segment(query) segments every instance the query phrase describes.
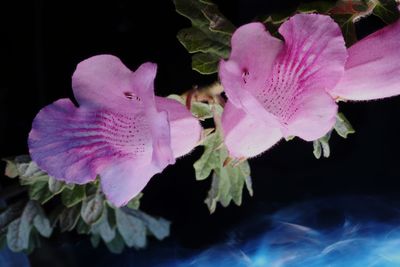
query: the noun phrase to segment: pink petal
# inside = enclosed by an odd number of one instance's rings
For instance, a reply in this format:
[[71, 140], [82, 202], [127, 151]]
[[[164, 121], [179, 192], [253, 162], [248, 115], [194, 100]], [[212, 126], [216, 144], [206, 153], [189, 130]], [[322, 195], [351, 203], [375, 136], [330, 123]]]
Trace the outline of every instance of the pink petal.
[[[66, 99], [59, 100], [41, 110], [34, 121], [29, 138], [29, 145], [32, 158], [39, 166], [55, 178], [69, 182], [82, 184], [94, 180], [98, 174], [102, 181], [104, 175], [106, 180], [102, 182], [104, 191], [108, 193], [115, 201], [116, 206], [127, 202], [141, 190], [155, 173], [161, 172], [167, 165], [175, 162], [171, 147], [170, 130], [167, 111], [158, 111], [156, 107], [153, 84], [156, 72], [156, 64], [146, 63], [140, 66], [136, 71], [132, 72], [124, 66], [118, 58], [112, 56], [104, 55], [91, 58], [79, 64], [73, 76], [73, 87], [75, 95], [80, 107], [75, 107], [70, 100]], [[114, 188], [130, 187], [121, 191], [121, 195], [115, 196]], [[122, 175], [117, 176], [120, 170]]]
[[293, 115], [286, 129], [283, 129], [285, 137], [292, 136], [297, 136], [307, 141], [313, 141], [323, 136], [332, 129], [336, 121], [337, 105], [333, 98], [326, 92], [322, 90], [314, 89], [313, 90], [309, 90], [299, 95], [299, 97], [293, 105], [300, 107]]
[[339, 26], [328, 16], [312, 14], [299, 14], [294, 16], [280, 27], [279, 31], [285, 39], [285, 45], [275, 62], [271, 74], [266, 82], [266, 86], [259, 88], [257, 98], [263, 103], [264, 108], [279, 118], [283, 126], [283, 133], [286, 137], [292, 135], [298, 136], [306, 140], [313, 140], [323, 136], [329, 131], [335, 118], [337, 108], [334, 102], [325, 91], [333, 88], [342, 76], [347, 55], [344, 41]]
[[229, 100], [225, 106], [222, 118], [222, 125], [224, 136], [224, 142], [228, 149], [230, 156], [237, 158], [250, 158], [260, 154], [271, 147], [282, 138], [282, 134], [279, 128], [274, 126], [275, 122], [273, 120], [270, 125], [266, 123], [265, 120], [259, 120], [240, 109], [235, 107]]
[[170, 125], [171, 141], [171, 147], [175, 158], [180, 157], [190, 152], [197, 144], [200, 140], [201, 136], [202, 128], [198, 120], [194, 117], [192, 115], [189, 110], [187, 110], [185, 106], [175, 100], [161, 97], [156, 97], [156, 104], [158, 111], [167, 111]]
[[400, 94], [400, 21], [399, 21], [382, 29], [372, 34], [358, 42], [348, 49], [349, 57], [346, 64], [346, 70], [344, 76], [336, 87], [329, 92], [335, 97], [351, 100], [368, 100], [389, 97]]
[[69, 99], [61, 99], [42, 109], [35, 118], [29, 137], [29, 146], [32, 159], [44, 170], [57, 179], [80, 184], [86, 183], [95, 179], [97, 175], [118, 161], [130, 161], [133, 166], [137, 161], [147, 165], [151, 163], [152, 157], [152, 138], [150, 128], [143, 115], [119, 113], [105, 110], [87, 110], [75, 107]]
[[138, 195], [148, 183], [151, 177], [160, 172], [159, 166], [149, 165], [138, 165], [133, 162], [127, 161], [116, 162], [111, 166], [103, 171], [101, 174], [101, 183], [102, 189], [107, 198], [114, 206], [119, 207], [126, 205], [132, 197]]
[[221, 82], [228, 97], [232, 103], [239, 107], [243, 108], [248, 112], [261, 119], [271, 116], [268, 112], [264, 110], [262, 106], [252, 93], [256, 89], [261, 86], [270, 72], [274, 61], [282, 46], [282, 42], [269, 34], [261, 23], [250, 23], [238, 28], [233, 35], [231, 40], [232, 48], [231, 54], [228, 61], [221, 61], [219, 67], [219, 74]]
[[80, 106], [91, 108], [107, 108], [130, 112], [134, 109], [136, 110], [143, 105], [143, 101], [148, 94], [154, 94], [152, 85], [156, 74], [156, 65], [151, 63], [146, 63], [139, 67], [136, 72], [133, 72], [124, 65], [119, 58], [111, 55], [98, 55], [85, 60], [79, 63], [72, 77], [72, 85], [75, 97]]

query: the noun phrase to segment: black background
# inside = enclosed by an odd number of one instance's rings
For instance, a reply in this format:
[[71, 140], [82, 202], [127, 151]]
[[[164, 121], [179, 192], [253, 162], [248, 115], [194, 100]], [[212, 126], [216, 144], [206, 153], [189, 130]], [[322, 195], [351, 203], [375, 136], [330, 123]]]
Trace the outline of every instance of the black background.
[[[115, 54], [132, 70], [145, 61], [156, 62], [159, 66], [156, 81], [156, 94], [163, 96], [173, 93], [181, 93], [196, 85], [206, 85], [217, 79], [217, 75], [203, 76], [191, 70], [190, 56], [176, 39], [176, 34], [181, 28], [190, 26], [190, 22], [176, 13], [171, 0], [135, 1], [129, 0], [99, 1], [54, 1], [36, 0], [32, 1], [8, 1], [0, 4], [1, 36], [0, 62], [3, 67], [0, 76], [0, 157], [27, 153], [26, 141], [34, 115], [43, 107], [60, 98], [73, 97], [71, 87], [71, 76], [77, 63], [91, 56], [104, 53]], [[298, 139], [288, 142], [283, 141], [260, 157], [250, 160], [255, 195], [251, 199], [246, 191], [242, 207], [218, 208], [215, 214], [210, 215], [204, 202], [211, 181], [195, 182], [192, 164], [201, 155], [202, 149], [198, 148], [188, 156], [181, 159], [173, 166], [168, 167], [162, 174], [154, 177], [144, 191], [142, 209], [148, 213], [164, 217], [172, 221], [172, 239], [185, 248], [204, 248], [225, 238], [229, 229], [257, 213], [272, 211], [284, 205], [311, 198], [344, 195], [383, 195], [396, 198], [400, 190], [399, 173], [399, 158], [400, 144], [399, 131], [400, 97], [385, 100], [355, 103], [340, 103], [340, 110], [345, 113], [357, 132], [345, 140], [334, 134], [331, 141], [331, 158], [318, 160], [312, 154], [312, 144]], [[285, 9], [297, 1], [264, 1], [248, 0], [234, 1], [222, 0], [218, 2], [223, 13], [237, 26], [251, 21], [255, 16]], [[379, 20], [371, 17], [356, 25], [360, 37], [384, 26]], [[73, 249], [67, 253], [63, 251], [62, 244], [67, 236], [52, 240], [58, 250], [56, 255], [74, 255]], [[37, 250], [31, 257], [34, 263], [43, 258], [49, 248]], [[87, 242], [74, 239], [70, 242]], [[62, 262], [58, 262], [56, 266], [64, 266]]]

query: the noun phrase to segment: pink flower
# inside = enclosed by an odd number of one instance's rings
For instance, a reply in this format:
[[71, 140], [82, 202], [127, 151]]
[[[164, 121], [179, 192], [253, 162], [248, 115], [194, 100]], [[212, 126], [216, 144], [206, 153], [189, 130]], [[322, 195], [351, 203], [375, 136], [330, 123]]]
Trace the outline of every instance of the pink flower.
[[152, 176], [160, 172], [168, 165], [174, 163], [175, 159], [191, 151], [200, 139], [201, 127], [199, 123], [184, 106], [176, 101], [154, 96], [154, 81], [157, 66], [152, 63], [145, 63], [132, 73], [118, 58], [110, 55], [99, 55], [79, 63], [72, 79], [73, 92], [80, 107], [75, 106], [69, 99], [61, 99], [42, 109], [35, 118], [29, 137], [29, 146], [32, 159], [51, 176], [69, 183], [83, 184], [95, 180], [99, 174], [103, 192], [114, 205], [121, 206], [125, 204], [143, 189]]
[[334, 125], [338, 107], [335, 100], [339, 99], [356, 100], [368, 100], [392, 96], [400, 94], [400, 21], [369, 36], [347, 49], [338, 25], [328, 16], [313, 14], [299, 14], [294, 16], [280, 27], [279, 32], [284, 38], [285, 42], [271, 36], [261, 23], [251, 23], [238, 28], [231, 39], [232, 49], [229, 60], [220, 62], [219, 73], [222, 84], [228, 97], [228, 101], [222, 117], [222, 125], [225, 137], [225, 142], [232, 157], [253, 157], [268, 149], [284, 137], [297, 136], [307, 141], [315, 140], [325, 135]]

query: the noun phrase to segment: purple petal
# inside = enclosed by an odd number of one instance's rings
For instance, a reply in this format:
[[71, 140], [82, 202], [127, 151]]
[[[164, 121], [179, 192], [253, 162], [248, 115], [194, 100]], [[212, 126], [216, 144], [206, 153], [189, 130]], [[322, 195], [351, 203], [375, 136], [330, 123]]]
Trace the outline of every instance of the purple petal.
[[156, 97], [156, 104], [158, 111], [167, 111], [170, 125], [171, 141], [171, 147], [175, 158], [180, 157], [190, 152], [196, 145], [200, 140], [201, 136], [202, 128], [198, 120], [188, 111], [184, 105], [175, 100], [161, 97]]
[[57, 179], [80, 184], [86, 183], [95, 179], [97, 175], [118, 161], [139, 161], [147, 164], [151, 164], [152, 154], [152, 136], [148, 123], [143, 115], [127, 114], [104, 110], [88, 110], [75, 107], [69, 99], [61, 99], [42, 109], [35, 118], [29, 137], [29, 146], [32, 159], [44, 170]]
[[242, 109], [236, 108], [229, 100], [225, 106], [222, 118], [222, 125], [224, 136], [224, 142], [228, 149], [230, 156], [237, 158], [250, 158], [260, 154], [261, 153], [270, 148], [282, 138], [282, 134], [279, 127], [274, 126], [275, 122], [273, 120], [270, 125], [266, 123], [265, 120], [259, 120], [252, 116], [247, 114]]
[[338, 97], [349, 100], [368, 100], [388, 97], [400, 94], [400, 21], [399, 21], [382, 29], [372, 34], [358, 42], [348, 49], [349, 57], [346, 64], [346, 70], [344, 76], [335, 88], [333, 88], [330, 92], [334, 97]]

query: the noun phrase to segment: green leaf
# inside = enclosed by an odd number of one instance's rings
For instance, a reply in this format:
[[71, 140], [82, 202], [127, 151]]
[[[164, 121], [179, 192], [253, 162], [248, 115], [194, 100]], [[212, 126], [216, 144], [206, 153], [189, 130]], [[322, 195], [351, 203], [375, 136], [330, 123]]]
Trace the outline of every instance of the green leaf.
[[29, 195], [31, 199], [36, 200], [42, 204], [43, 204], [50, 200], [54, 195], [49, 189], [48, 186], [48, 182], [47, 180], [45, 181], [37, 181], [29, 186]]
[[23, 210], [24, 206], [24, 202], [20, 201], [11, 205], [4, 210], [0, 215], [0, 233], [4, 233], [7, 229], [7, 226], [14, 220], [20, 216]]
[[117, 226], [118, 230], [122, 237], [128, 247], [143, 248], [146, 246], [146, 229], [145, 225], [143, 221], [133, 216], [126, 213], [120, 209], [115, 209]]
[[390, 24], [398, 20], [400, 16], [400, 13], [398, 7], [398, 2], [397, 4], [395, 0], [378, 0], [380, 1], [376, 1], [376, 5], [374, 9], [373, 10], [373, 14], [378, 17], [387, 24]]
[[80, 217], [80, 212], [81, 206], [79, 205], [75, 205], [69, 208], [65, 208], [60, 214], [58, 218], [61, 232], [70, 231], [74, 229], [78, 222]]
[[94, 248], [97, 248], [101, 240], [100, 236], [97, 234], [92, 234], [90, 238], [91, 243]]
[[71, 207], [81, 202], [85, 197], [85, 186], [83, 185], [77, 185], [73, 187], [73, 189], [66, 188], [66, 189], [62, 191], [61, 196], [62, 203], [67, 207]]
[[200, 120], [204, 120], [206, 119], [213, 118], [214, 115], [212, 109], [212, 105], [206, 103], [198, 102], [193, 102], [191, 105], [191, 111], [194, 116]]
[[87, 224], [78, 216], [78, 223], [76, 225], [76, 231], [80, 234], [89, 234], [91, 231], [91, 226]]
[[61, 181], [54, 179], [54, 178], [49, 176], [48, 185], [49, 191], [54, 194], [58, 194], [59, 193], [64, 189], [65, 185], [65, 183]]
[[216, 5], [211, 2], [213, 1], [191, 0], [174, 0], [176, 11], [190, 20], [192, 24], [192, 27], [181, 30], [178, 34], [178, 39], [182, 44], [190, 53], [194, 53], [192, 60], [192, 68], [197, 71], [203, 74], [211, 74], [217, 72], [217, 64], [221, 58], [226, 58], [229, 56], [230, 48], [230, 38], [235, 28], [232, 23], [227, 20], [219, 11]]
[[170, 222], [162, 218], [155, 218], [139, 210], [123, 210], [127, 213], [132, 215], [141, 220], [145, 225], [151, 234], [153, 234], [158, 240], [162, 240], [170, 235]]
[[220, 168], [222, 162], [227, 156], [226, 150], [220, 150], [223, 143], [222, 135], [217, 131], [206, 137], [203, 141], [202, 145], [204, 146], [204, 150], [203, 154], [200, 159], [195, 162], [193, 166], [194, 166], [196, 178], [198, 180], [203, 180], [209, 177], [212, 170]]
[[313, 142], [314, 150], [313, 152], [315, 157], [318, 159], [323, 155], [326, 159], [327, 158], [330, 156], [330, 150], [329, 141], [331, 134], [332, 131], [330, 131], [324, 136], [314, 141]]
[[30, 235], [32, 227], [32, 223], [34, 218], [40, 211], [36, 202], [30, 200], [26, 205], [22, 213], [21, 217], [16, 219], [9, 224], [7, 234], [7, 242], [9, 247], [12, 251], [17, 252], [23, 251], [29, 249], [30, 241]]
[[50, 223], [49, 219], [45, 216], [44, 212], [40, 212], [39, 214], [34, 217], [33, 224], [37, 231], [44, 237], [50, 237], [52, 233], [53, 229], [50, 224]]
[[117, 232], [115, 238], [110, 242], [106, 243], [107, 248], [113, 253], [118, 254], [122, 253], [122, 250], [123, 252], [125, 246], [124, 241], [124, 240], [121, 236], [117, 230]]
[[116, 233], [115, 229], [111, 227], [108, 218], [107, 209], [105, 208], [101, 217], [98, 222], [93, 225], [92, 226], [92, 233], [97, 234], [95, 235], [100, 235], [103, 240], [107, 243], [112, 241], [115, 237]]
[[351, 134], [355, 133], [355, 131], [350, 123], [344, 115], [343, 113], [338, 113], [336, 119], [336, 124], [335, 122], [334, 128], [338, 135], [339, 135], [344, 138], [347, 138], [348, 135]]
[[29, 239], [32, 226], [24, 221], [23, 222], [21, 218], [19, 218], [10, 223], [8, 227], [7, 238], [8, 247], [14, 252], [20, 252], [29, 248]]
[[81, 211], [81, 216], [84, 221], [89, 225], [93, 225], [95, 223], [100, 219], [104, 209], [104, 199], [102, 195], [98, 194], [89, 197], [83, 200]]
[[139, 209], [140, 205], [140, 199], [142, 198], [143, 194], [144, 193], [141, 193], [135, 197], [131, 200], [130, 200], [126, 206], [131, 209], [135, 209], [135, 210]]
[[211, 213], [215, 212], [216, 206], [219, 201], [223, 207], [227, 207], [232, 200], [236, 205], [241, 205], [242, 201], [242, 197], [244, 185], [245, 185], [250, 194], [253, 195], [253, 193], [250, 175], [250, 168], [248, 162], [244, 161], [234, 166], [229, 164], [223, 167], [216, 169], [214, 173], [211, 187], [208, 193], [208, 196], [205, 201]]

